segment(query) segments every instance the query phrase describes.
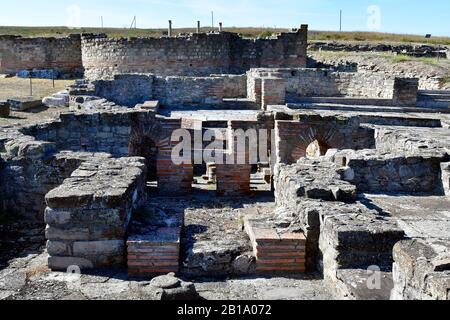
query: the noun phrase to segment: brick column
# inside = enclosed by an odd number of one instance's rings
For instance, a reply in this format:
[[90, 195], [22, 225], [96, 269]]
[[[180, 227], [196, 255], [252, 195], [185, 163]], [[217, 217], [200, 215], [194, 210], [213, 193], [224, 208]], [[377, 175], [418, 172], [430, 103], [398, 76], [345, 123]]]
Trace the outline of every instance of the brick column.
[[234, 164], [230, 165], [226, 164], [222, 164], [220, 165], [216, 165], [216, 171], [217, 191], [218, 195], [225, 196], [234, 196], [245, 195], [250, 192], [250, 183], [251, 165], [243, 164], [245, 165], [238, 165]]
[[417, 102], [418, 86], [418, 78], [395, 78], [394, 83], [393, 102], [394, 106], [416, 106]]
[[262, 79], [261, 90], [261, 101], [262, 109], [266, 110], [268, 105], [284, 105], [286, 102], [286, 86], [284, 78], [271, 77], [267, 77]]
[[300, 122], [292, 121], [283, 121], [279, 120], [281, 121], [276, 121], [275, 130], [276, 163], [290, 164], [294, 163], [302, 157], [306, 156], [306, 149], [308, 145], [307, 141], [300, 140], [303, 132], [304, 134], [311, 127]]
[[158, 150], [157, 161], [157, 179], [159, 192], [163, 195], [183, 195], [192, 193], [193, 171], [193, 167], [192, 163], [178, 165], [173, 162], [172, 157], [172, 150], [180, 141], [172, 141], [171, 137], [174, 130], [181, 128], [181, 120], [167, 120], [162, 124], [166, 133], [166, 139], [160, 142]]
[[[228, 125], [229, 134], [228, 135], [228, 150], [226, 150], [227, 155], [232, 155], [235, 163], [229, 164], [226, 163], [222, 164], [216, 164], [216, 170], [217, 192], [219, 195], [226, 196], [236, 196], [245, 195], [250, 192], [250, 178], [252, 166], [249, 160], [249, 151], [247, 143], [243, 154], [238, 152], [243, 152], [238, 148], [237, 141], [237, 136], [234, 135], [235, 130], [241, 128], [246, 129], [241, 126], [246, 123], [238, 121], [230, 121]], [[240, 157], [244, 155], [245, 163], [238, 163]]]

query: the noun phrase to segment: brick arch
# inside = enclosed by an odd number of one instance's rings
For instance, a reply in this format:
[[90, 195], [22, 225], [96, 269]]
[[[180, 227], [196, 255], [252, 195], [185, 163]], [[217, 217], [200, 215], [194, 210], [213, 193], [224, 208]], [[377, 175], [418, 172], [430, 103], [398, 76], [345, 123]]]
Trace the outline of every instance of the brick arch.
[[129, 143], [129, 156], [138, 156], [146, 158], [147, 170], [147, 180], [152, 181], [157, 179], [157, 161], [160, 148], [168, 147], [170, 143], [170, 138], [166, 138], [168, 134], [159, 120], [155, 118], [152, 114], [142, 113], [134, 116], [131, 120], [131, 131]]
[[333, 148], [341, 149], [346, 147], [346, 141], [350, 139], [346, 135], [346, 131], [332, 123], [328, 123], [325, 121], [317, 123], [310, 123], [291, 121], [277, 121], [276, 129], [277, 141], [277, 162], [289, 164], [297, 162], [300, 158], [305, 157], [308, 146], [316, 141], [320, 143], [328, 149]]

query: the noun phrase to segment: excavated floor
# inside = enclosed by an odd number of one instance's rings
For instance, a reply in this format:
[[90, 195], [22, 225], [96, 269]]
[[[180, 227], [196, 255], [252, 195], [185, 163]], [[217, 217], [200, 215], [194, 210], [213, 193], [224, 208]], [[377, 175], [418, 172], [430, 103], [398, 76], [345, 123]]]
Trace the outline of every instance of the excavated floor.
[[[210, 258], [202, 261], [212, 261], [224, 252], [233, 255], [247, 253], [252, 254], [249, 240], [242, 228], [244, 214], [251, 211], [269, 212], [275, 208], [274, 197], [258, 179], [253, 179], [253, 193], [250, 197], [232, 198], [220, 198], [215, 196], [214, 186], [203, 183], [194, 185], [194, 191], [192, 197], [161, 197], [152, 192], [148, 204], [154, 210], [165, 211], [169, 216], [184, 210], [185, 230], [182, 237], [182, 260], [193, 252]], [[47, 267], [47, 254], [44, 247], [25, 248], [15, 253], [15, 258], [5, 257], [5, 263], [0, 271], [0, 299], [17, 300], [25, 299], [50, 300], [93, 299], [101, 300], [106, 299], [145, 300], [158, 299], [155, 291], [148, 285], [150, 279], [129, 278], [126, 269], [109, 269], [84, 273], [79, 276], [58, 272], [51, 272]], [[242, 300], [263, 300], [267, 299], [290, 300], [325, 300], [332, 299], [332, 295], [318, 274], [306, 275], [265, 277], [261, 276], [220, 276], [214, 268], [219, 264], [204, 265], [207, 272], [202, 276], [193, 274], [189, 277], [186, 266], [181, 267], [181, 277], [193, 282], [202, 299], [215, 300], [221, 299]]]
[[377, 210], [382, 214], [392, 216], [397, 220], [399, 227], [403, 229], [408, 237], [414, 238], [435, 239], [450, 239], [450, 198], [442, 196], [429, 196], [425, 197], [405, 196], [369, 195], [363, 195], [363, 202], [368, 206]]

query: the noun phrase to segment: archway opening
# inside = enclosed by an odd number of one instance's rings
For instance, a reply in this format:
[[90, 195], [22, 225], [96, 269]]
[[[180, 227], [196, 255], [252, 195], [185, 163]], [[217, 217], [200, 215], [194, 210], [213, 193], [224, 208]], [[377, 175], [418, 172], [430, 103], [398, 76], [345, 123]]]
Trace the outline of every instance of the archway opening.
[[310, 143], [306, 149], [306, 156], [312, 158], [317, 158], [326, 154], [326, 153], [330, 148], [328, 144], [319, 139], [315, 139], [311, 144]]

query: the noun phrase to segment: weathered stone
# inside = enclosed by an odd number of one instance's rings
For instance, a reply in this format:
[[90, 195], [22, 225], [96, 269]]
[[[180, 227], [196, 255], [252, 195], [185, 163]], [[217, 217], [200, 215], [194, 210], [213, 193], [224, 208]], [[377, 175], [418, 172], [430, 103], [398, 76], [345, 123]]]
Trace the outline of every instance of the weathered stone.
[[42, 106], [42, 101], [31, 98], [12, 98], [7, 100], [7, 101], [10, 106], [11, 110], [18, 111], [26, 111], [30, 109]]
[[8, 102], [4, 101], [0, 101], [0, 117], [8, 117], [10, 114], [10, 106]]
[[194, 284], [182, 281], [176, 277], [173, 273], [155, 278], [150, 282], [150, 286], [158, 289], [162, 289], [161, 300], [195, 300], [199, 299], [199, 297], [194, 285]]

